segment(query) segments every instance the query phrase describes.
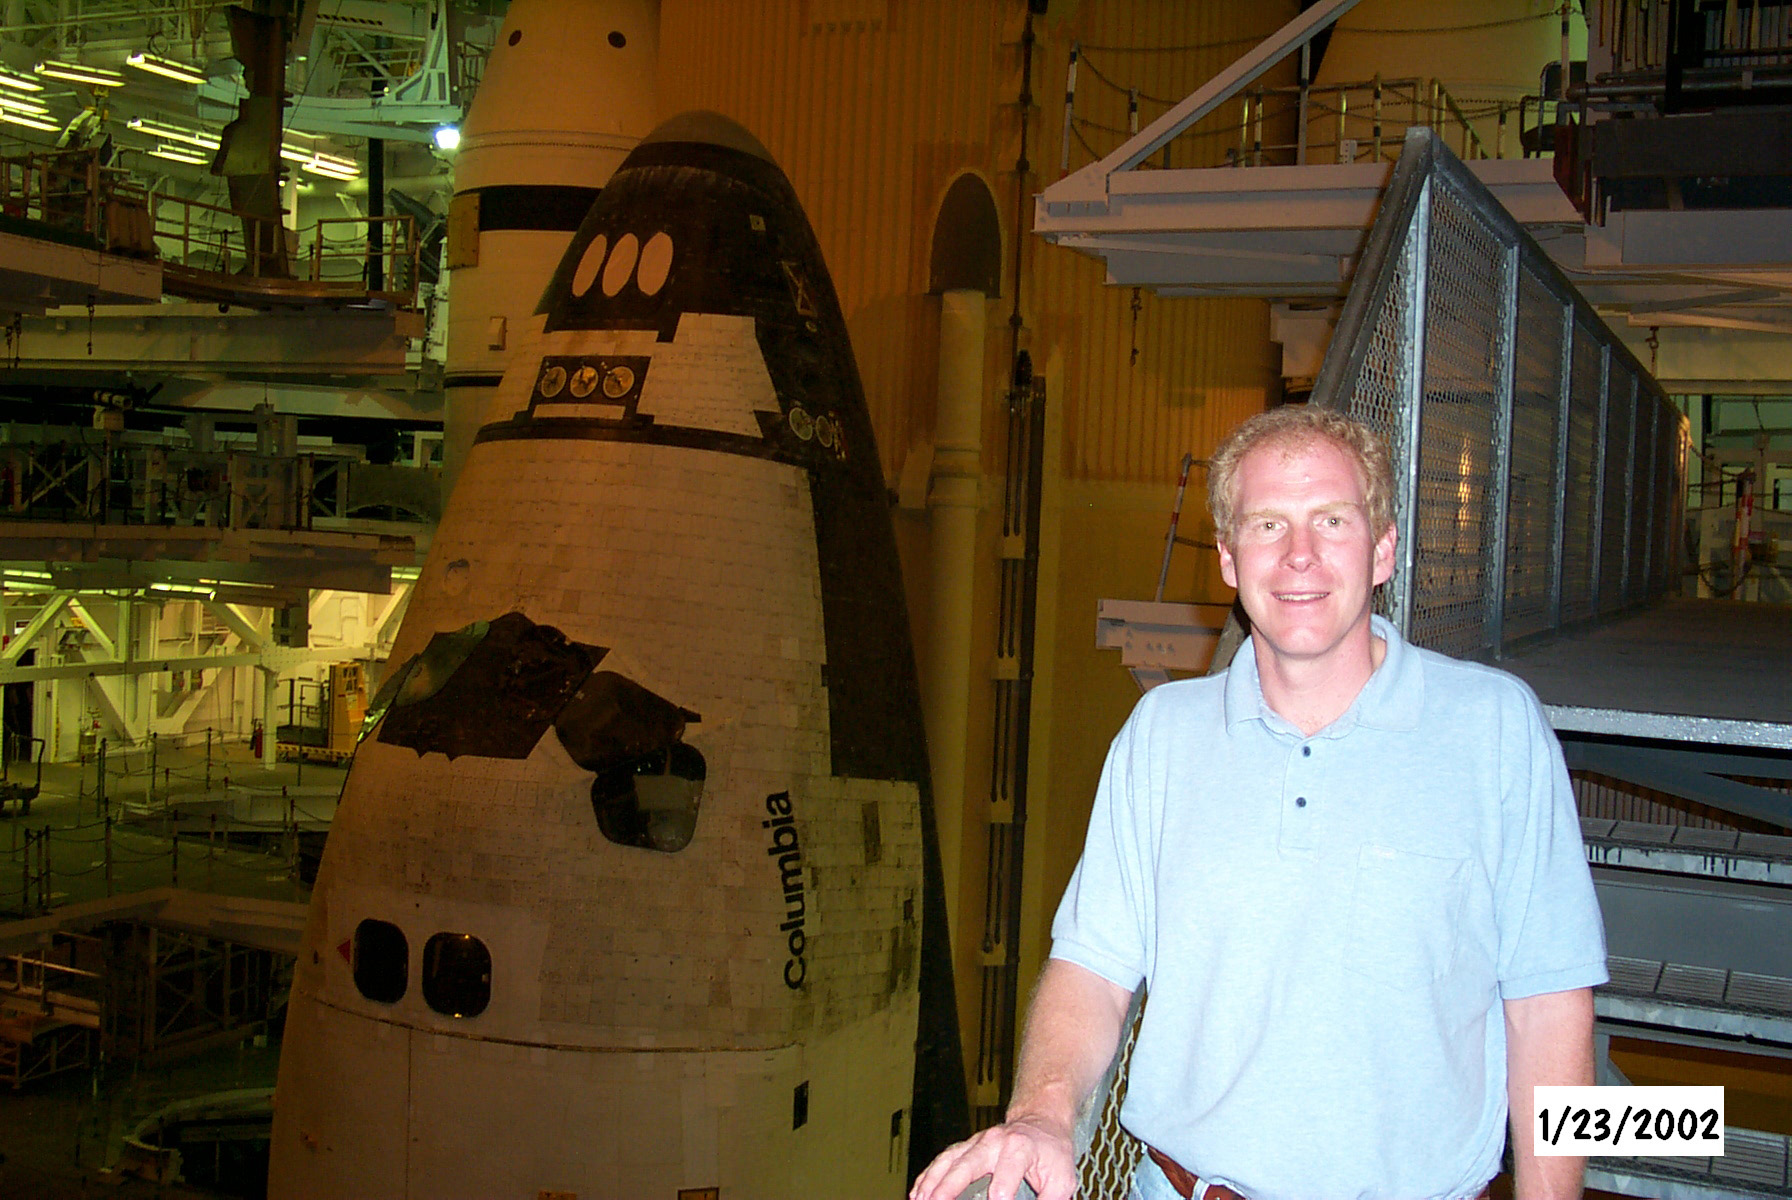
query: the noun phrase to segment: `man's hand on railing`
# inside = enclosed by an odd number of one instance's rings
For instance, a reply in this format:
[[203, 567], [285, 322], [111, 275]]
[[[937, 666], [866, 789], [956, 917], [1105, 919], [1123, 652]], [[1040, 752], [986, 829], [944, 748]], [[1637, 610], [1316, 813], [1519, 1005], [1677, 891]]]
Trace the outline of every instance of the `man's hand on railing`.
[[966, 1141], [948, 1148], [921, 1174], [910, 1194], [910, 1200], [1037, 1200], [1073, 1200], [1077, 1178], [1070, 1131], [1049, 1128], [1042, 1122], [1022, 1119], [981, 1131]]

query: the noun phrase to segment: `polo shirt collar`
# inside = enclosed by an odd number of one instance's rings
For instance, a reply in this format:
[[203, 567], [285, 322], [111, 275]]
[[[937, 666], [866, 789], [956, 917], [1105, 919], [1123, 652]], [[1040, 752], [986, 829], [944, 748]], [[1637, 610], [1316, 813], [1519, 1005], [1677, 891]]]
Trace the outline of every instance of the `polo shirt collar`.
[[[1372, 632], [1386, 643], [1385, 657], [1347, 711], [1315, 737], [1341, 737], [1359, 725], [1393, 731], [1410, 731], [1418, 727], [1424, 700], [1422, 656], [1381, 615], [1371, 615]], [[1270, 729], [1301, 735], [1295, 727], [1270, 709], [1263, 696], [1251, 637], [1241, 644], [1227, 670], [1223, 696], [1225, 722], [1229, 732], [1245, 721], [1261, 721]]]

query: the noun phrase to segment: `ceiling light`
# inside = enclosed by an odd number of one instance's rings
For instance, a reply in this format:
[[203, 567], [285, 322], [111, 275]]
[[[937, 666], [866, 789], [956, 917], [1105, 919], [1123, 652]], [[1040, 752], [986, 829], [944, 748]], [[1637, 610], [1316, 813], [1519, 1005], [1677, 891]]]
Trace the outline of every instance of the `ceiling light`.
[[42, 117], [46, 117], [50, 114], [47, 104], [38, 98], [31, 96], [20, 96], [0, 95], [0, 106], [16, 111], [23, 111]]
[[0, 87], [23, 92], [39, 92], [43, 90], [43, 85], [35, 80], [0, 69]]
[[18, 125], [28, 128], [46, 132], [59, 132], [61, 126], [28, 113], [0, 109], [0, 122]]
[[455, 150], [459, 146], [461, 139], [460, 129], [453, 125], [443, 125], [433, 130], [433, 140], [438, 149], [445, 151]]
[[207, 160], [182, 146], [162, 145], [148, 152], [151, 156], [188, 164], [202, 164]]
[[128, 119], [128, 127], [144, 134], [185, 143], [209, 150], [217, 150], [221, 140], [215, 135], [137, 117]]
[[359, 174], [359, 165], [355, 160], [321, 152], [314, 152], [313, 157], [314, 161], [320, 165], [341, 172], [346, 172], [353, 174]]
[[302, 170], [318, 175], [341, 181], [351, 181], [358, 177], [357, 172], [350, 170], [346, 171], [327, 162], [319, 159], [311, 159], [302, 164]]
[[101, 87], [122, 87], [126, 81], [122, 73], [112, 70], [53, 60], [44, 60], [36, 64], [35, 71], [40, 76]]
[[196, 85], [204, 83], [207, 77], [192, 66], [145, 52], [137, 52], [130, 55], [126, 61], [130, 66], [187, 84]]

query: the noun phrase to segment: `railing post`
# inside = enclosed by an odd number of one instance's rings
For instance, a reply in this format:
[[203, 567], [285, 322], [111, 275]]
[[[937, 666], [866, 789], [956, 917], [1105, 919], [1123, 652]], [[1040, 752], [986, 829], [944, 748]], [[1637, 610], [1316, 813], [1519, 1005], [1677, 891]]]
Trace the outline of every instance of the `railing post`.
[[1262, 149], [1264, 101], [1264, 93], [1262, 89], [1258, 89], [1256, 93], [1256, 106], [1255, 119], [1253, 123], [1253, 143], [1252, 158], [1253, 166], [1263, 166]]
[[109, 812], [104, 819], [104, 854], [106, 893], [109, 898], [114, 895], [113, 864], [113, 851], [112, 834], [113, 822]]
[[1373, 159], [1379, 163], [1382, 156], [1383, 122], [1383, 83], [1378, 71], [1373, 79], [1372, 125]]
[[1507, 585], [1507, 549], [1510, 512], [1510, 488], [1519, 288], [1520, 247], [1515, 240], [1503, 254], [1498, 342], [1498, 373], [1494, 381], [1494, 442], [1490, 459], [1490, 479], [1493, 531], [1488, 541], [1488, 553], [1483, 565], [1484, 626], [1482, 635], [1494, 659], [1501, 657], [1504, 640], [1504, 621]]
[[1563, 303], [1561, 325], [1562, 350], [1558, 366], [1557, 429], [1554, 470], [1556, 485], [1552, 490], [1555, 506], [1551, 526], [1552, 549], [1548, 623], [1552, 630], [1559, 631], [1564, 623], [1564, 603], [1566, 528], [1569, 480], [1568, 473], [1573, 397], [1573, 369], [1576, 332], [1573, 303]]

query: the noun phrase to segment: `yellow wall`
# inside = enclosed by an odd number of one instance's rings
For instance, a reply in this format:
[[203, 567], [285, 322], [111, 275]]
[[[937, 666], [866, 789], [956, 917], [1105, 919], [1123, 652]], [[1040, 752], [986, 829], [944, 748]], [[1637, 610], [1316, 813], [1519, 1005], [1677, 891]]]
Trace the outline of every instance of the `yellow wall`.
[[[961, 844], [953, 892], [955, 960], [968, 1060], [975, 1062], [987, 825], [982, 803], [989, 777], [999, 532], [1016, 210], [1030, 223], [1032, 194], [1059, 176], [1066, 63], [1073, 40], [1108, 82], [1085, 71], [1075, 108], [1083, 142], [1072, 143], [1072, 170], [1122, 141], [1128, 86], [1142, 91], [1141, 120], [1147, 123], [1297, 11], [1295, 0], [1188, 3], [1183, 0], [1057, 0], [1037, 23], [1028, 147], [1033, 173], [1017, 183], [1024, 2], [1010, 0], [665, 0], [661, 33], [663, 113], [710, 107], [739, 121], [760, 138], [790, 177], [820, 238], [852, 336], [887, 476], [894, 486], [912, 449], [932, 438], [940, 301], [927, 295], [930, 239], [944, 191], [965, 170], [989, 183], [1004, 227], [1003, 295], [991, 301], [965, 807], [939, 817]], [[1049, 383], [1048, 437], [1022, 938], [1023, 996], [1044, 954], [1051, 912], [1078, 853], [1100, 759], [1137, 693], [1115, 654], [1093, 648], [1096, 598], [1151, 598], [1178, 465], [1186, 450], [1203, 457], [1224, 430], [1265, 405], [1278, 386], [1264, 303], [1139, 297], [1104, 284], [1102, 264], [1027, 237], [1022, 240], [1021, 343]], [[928, 544], [926, 512], [896, 513], [912, 614], [925, 613]], [[1225, 599], [1209, 554], [1179, 549], [1168, 599]], [[1171, 149], [1174, 166], [1219, 162], [1228, 135], [1220, 118]], [[1205, 525], [1196, 473], [1185, 534]], [[929, 631], [917, 623], [916, 642], [924, 663]]]

